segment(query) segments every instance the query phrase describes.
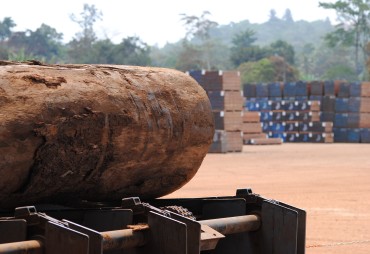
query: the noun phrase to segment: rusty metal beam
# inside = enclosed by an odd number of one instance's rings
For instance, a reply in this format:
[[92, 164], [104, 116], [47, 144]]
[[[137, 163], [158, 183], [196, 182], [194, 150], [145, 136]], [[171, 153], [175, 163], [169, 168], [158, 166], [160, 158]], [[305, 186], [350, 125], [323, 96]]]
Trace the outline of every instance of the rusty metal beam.
[[124, 249], [143, 246], [147, 243], [148, 239], [148, 237], [145, 231], [146, 230], [140, 231], [135, 231], [131, 229], [122, 229], [124, 230], [120, 230], [101, 232], [101, 234], [103, 237], [103, 251], [114, 250]]
[[42, 254], [44, 253], [43, 248], [44, 250], [43, 245], [41, 241], [35, 240], [28, 240], [30, 241], [25, 241], [9, 243], [0, 244], [0, 253], [3, 254]]
[[240, 216], [224, 218], [205, 220], [199, 221], [200, 224], [209, 226], [220, 233], [224, 235], [254, 231], [258, 230], [260, 228], [261, 222], [259, 216], [255, 215], [246, 215], [244, 216]]

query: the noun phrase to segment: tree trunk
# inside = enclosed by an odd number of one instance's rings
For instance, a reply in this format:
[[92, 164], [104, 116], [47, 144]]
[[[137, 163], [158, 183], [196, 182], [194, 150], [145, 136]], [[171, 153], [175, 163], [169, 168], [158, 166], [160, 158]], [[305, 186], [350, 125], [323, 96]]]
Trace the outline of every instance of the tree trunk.
[[194, 80], [185, 74], [174, 70], [155, 68], [102, 65], [42, 65], [38, 63], [27, 63], [0, 62], [0, 207], [10, 207], [41, 202], [70, 202], [82, 200], [101, 201], [112, 201], [131, 196], [138, 196], [142, 198], [154, 198], [168, 194], [183, 186], [195, 175], [212, 141], [214, 127], [210, 104], [205, 92]]

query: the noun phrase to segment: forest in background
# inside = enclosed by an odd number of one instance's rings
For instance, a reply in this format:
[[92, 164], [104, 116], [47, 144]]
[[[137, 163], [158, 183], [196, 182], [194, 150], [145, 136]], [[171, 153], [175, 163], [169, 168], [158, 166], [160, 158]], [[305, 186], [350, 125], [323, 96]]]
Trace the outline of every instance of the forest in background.
[[[0, 59], [22, 61], [33, 59], [47, 63], [117, 64], [166, 67], [185, 71], [198, 69], [213, 70], [240, 70], [243, 83], [283, 81], [342, 79], [350, 81], [368, 80], [368, 40], [370, 33], [368, 21], [370, 8], [368, 1], [346, 0], [330, 4], [320, 3], [321, 7], [336, 10], [340, 22], [334, 26], [327, 18], [311, 22], [294, 19], [294, 15], [288, 8], [282, 17], [277, 16], [275, 10], [271, 10], [267, 21], [260, 24], [250, 23], [247, 19], [241, 22], [220, 25], [213, 21], [211, 13], [204, 11], [201, 16], [192, 16], [179, 13], [179, 17], [187, 31], [183, 38], [175, 43], [169, 43], [162, 47], [148, 44], [136, 36], [128, 36], [122, 39], [120, 43], [114, 43], [108, 38], [102, 39], [98, 38], [94, 29], [95, 21], [103, 19], [103, 14], [93, 5], [84, 4], [81, 13], [70, 15], [71, 20], [80, 26], [80, 30], [68, 43], [63, 43], [63, 34], [45, 23], [35, 30], [14, 31], [17, 22], [10, 17], [5, 17], [0, 23]], [[349, 7], [358, 12], [349, 12]], [[356, 6], [360, 2], [366, 5]]]

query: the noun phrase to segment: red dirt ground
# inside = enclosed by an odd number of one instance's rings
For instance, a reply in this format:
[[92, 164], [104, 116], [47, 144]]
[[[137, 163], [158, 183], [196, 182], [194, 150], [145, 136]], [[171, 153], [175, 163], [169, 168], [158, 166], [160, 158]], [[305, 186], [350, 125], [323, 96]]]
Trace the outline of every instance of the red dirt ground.
[[255, 193], [298, 207], [307, 211], [306, 254], [345, 254], [349, 253], [358, 254], [370, 254], [370, 145], [364, 144], [284, 144], [282, 145], [258, 146], [244, 146], [242, 153], [215, 154], [208, 154], [197, 174], [186, 186], [166, 197], [197, 197], [234, 195], [237, 188], [251, 187]]

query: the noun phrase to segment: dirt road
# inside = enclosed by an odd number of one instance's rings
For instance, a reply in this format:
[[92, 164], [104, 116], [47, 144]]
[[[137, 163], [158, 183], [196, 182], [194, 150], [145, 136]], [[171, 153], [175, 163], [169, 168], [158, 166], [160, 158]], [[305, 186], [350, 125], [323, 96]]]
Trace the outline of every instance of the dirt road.
[[284, 144], [269, 146], [244, 146], [243, 153], [213, 154], [208, 154], [197, 174], [188, 184], [168, 197], [195, 197], [233, 195], [237, 188], [251, 187], [254, 192], [266, 197], [287, 203], [307, 211], [307, 225], [306, 254], [348, 254], [370, 254], [370, 145], [362, 144]]

